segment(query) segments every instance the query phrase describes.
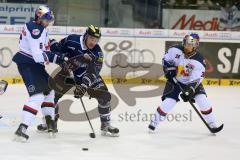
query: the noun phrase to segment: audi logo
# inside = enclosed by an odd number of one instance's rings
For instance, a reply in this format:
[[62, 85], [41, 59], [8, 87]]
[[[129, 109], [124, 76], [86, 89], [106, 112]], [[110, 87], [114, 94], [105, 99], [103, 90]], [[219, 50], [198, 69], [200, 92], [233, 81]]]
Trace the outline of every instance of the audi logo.
[[12, 60], [13, 54], [10, 48], [6, 47], [4, 47], [0, 49], [0, 66], [4, 68], [5, 68], [9, 67], [12, 63]]
[[[105, 55], [105, 59], [104, 62], [106, 66], [110, 68], [114, 68], [118, 67], [125, 68], [129, 67], [134, 68], [142, 67], [145, 68], [150, 68], [155, 62], [156, 57], [152, 50], [148, 49], [143, 49], [141, 50], [133, 47], [133, 43], [132, 42], [127, 40], [123, 40], [118, 45], [114, 42], [109, 42], [104, 45], [104, 49], [106, 52], [110, 52], [110, 53]], [[127, 61], [126, 58], [125, 58], [127, 55]], [[115, 58], [112, 57], [115, 56]]]

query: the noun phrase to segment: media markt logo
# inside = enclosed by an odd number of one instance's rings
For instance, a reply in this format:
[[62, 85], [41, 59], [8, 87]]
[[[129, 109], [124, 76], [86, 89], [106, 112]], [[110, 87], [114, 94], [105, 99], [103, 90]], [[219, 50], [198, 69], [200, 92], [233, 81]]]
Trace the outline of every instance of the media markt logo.
[[195, 14], [193, 15], [189, 18], [188, 19], [186, 14], [185, 14], [181, 16], [177, 21], [171, 28], [172, 29], [181, 29], [198, 30], [204, 30], [221, 31], [226, 30], [225, 28], [221, 29], [219, 23], [219, 19], [216, 17], [212, 17], [212, 19], [207, 21], [205, 21], [197, 19]]

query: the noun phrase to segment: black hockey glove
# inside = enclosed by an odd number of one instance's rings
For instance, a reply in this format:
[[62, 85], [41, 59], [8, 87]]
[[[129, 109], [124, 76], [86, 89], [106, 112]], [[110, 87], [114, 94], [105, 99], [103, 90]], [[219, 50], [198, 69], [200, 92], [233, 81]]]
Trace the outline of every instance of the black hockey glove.
[[84, 97], [82, 96], [86, 93], [87, 89], [87, 86], [83, 85], [79, 85], [75, 87], [77, 88], [74, 90], [74, 96], [75, 98], [79, 98]]
[[54, 39], [50, 39], [50, 50], [53, 52], [61, 52], [61, 48], [58, 42]]
[[172, 78], [176, 76], [176, 66], [174, 65], [175, 64], [164, 60], [163, 61], [163, 68], [165, 76], [168, 80], [172, 80]]
[[189, 85], [184, 88], [184, 93], [181, 93], [180, 96], [184, 102], [190, 101], [194, 103], [194, 98], [193, 100], [195, 93], [195, 88], [191, 85]]
[[77, 81], [76, 84], [77, 84], [76, 88], [74, 92], [74, 96], [75, 98], [79, 98], [83, 96], [89, 87], [91, 87], [97, 79], [96, 75], [91, 73], [85, 73], [82, 78], [81, 84], [79, 85], [80, 82]]

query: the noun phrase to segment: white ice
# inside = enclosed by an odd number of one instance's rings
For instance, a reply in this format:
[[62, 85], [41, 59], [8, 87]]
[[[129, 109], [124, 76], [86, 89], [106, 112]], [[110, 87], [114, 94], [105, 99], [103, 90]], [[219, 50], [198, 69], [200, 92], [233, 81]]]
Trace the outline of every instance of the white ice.
[[[211, 135], [199, 118], [188, 103], [184, 103], [180, 102], [172, 111], [173, 115], [179, 114], [183, 116], [185, 114], [187, 121], [183, 122], [183, 117], [178, 121], [176, 120], [172, 121], [172, 117], [167, 121], [160, 124], [155, 134], [149, 134], [147, 127], [149, 123], [143, 116], [154, 112], [161, 101], [160, 96], [149, 98], [138, 98], [136, 106], [130, 107], [121, 100], [118, 107], [112, 113], [113, 125], [119, 127], [120, 131], [120, 137], [116, 138], [102, 137], [99, 132], [100, 123], [98, 118], [91, 121], [97, 133], [96, 139], [91, 139], [88, 135], [91, 131], [87, 121], [83, 122], [69, 122], [59, 121], [59, 133], [55, 139], [49, 139], [46, 134], [36, 132], [36, 126], [40, 121], [41, 114], [38, 115], [34, 124], [28, 131], [30, 138], [28, 143], [21, 143], [12, 141], [16, 129], [20, 121], [22, 107], [28, 96], [24, 85], [10, 85], [6, 93], [0, 96], [0, 114], [4, 116], [0, 121], [0, 160], [82, 160], [161, 160], [218, 160], [236, 160], [240, 159], [240, 87], [205, 87], [213, 108], [218, 124], [224, 123], [224, 129], [215, 136]], [[72, 112], [82, 112], [80, 103], [76, 99], [71, 109]], [[90, 109], [98, 103], [94, 100], [83, 99], [88, 109]], [[122, 119], [126, 112], [132, 115], [131, 119]], [[112, 85], [108, 85], [111, 92], [115, 93]], [[138, 90], [144, 90], [149, 89], [149, 87], [143, 87]], [[90, 149], [87, 151], [81, 151], [84, 147]], [[132, 116], [137, 115], [139, 110], [139, 119]], [[74, 99], [70, 97], [63, 97], [66, 98]]]

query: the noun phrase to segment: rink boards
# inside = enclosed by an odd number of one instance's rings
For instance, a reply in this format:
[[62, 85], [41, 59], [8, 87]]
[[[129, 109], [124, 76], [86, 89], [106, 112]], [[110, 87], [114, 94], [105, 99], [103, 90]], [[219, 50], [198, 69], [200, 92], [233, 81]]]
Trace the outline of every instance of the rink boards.
[[[101, 73], [107, 83], [126, 84], [132, 83], [137, 84], [160, 84], [164, 81], [161, 63], [164, 54], [169, 46], [177, 43], [181, 43], [182, 37], [186, 34], [193, 31], [179, 30], [142, 29], [101, 28], [103, 36], [100, 41], [100, 45], [104, 54], [103, 67]], [[223, 86], [240, 86], [240, 50], [239, 46], [240, 40], [240, 33], [236, 32], [227, 32], [195, 31], [201, 36], [201, 44], [199, 49], [207, 60], [206, 77], [203, 83], [206, 85]], [[21, 31], [22, 26], [14, 25], [15, 26], [3, 25], [0, 28], [0, 78], [4, 79], [13, 84], [22, 83], [15, 63], [13, 63], [11, 59], [18, 50], [19, 35]], [[50, 37], [59, 40], [70, 34], [83, 34], [85, 29], [84, 27], [58, 27], [54, 26], [49, 29]], [[50, 64], [47, 69], [50, 75], [58, 66]]]

